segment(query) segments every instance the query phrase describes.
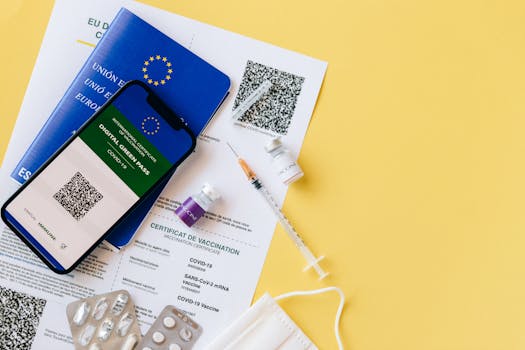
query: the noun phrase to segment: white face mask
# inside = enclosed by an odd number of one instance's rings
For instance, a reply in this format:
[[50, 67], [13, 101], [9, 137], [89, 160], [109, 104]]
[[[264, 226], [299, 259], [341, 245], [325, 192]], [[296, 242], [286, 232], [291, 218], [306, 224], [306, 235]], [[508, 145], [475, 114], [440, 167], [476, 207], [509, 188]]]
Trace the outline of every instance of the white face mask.
[[341, 300], [336, 316], [335, 330], [340, 349], [343, 349], [339, 335], [338, 326], [344, 302], [344, 296], [341, 290], [336, 287], [328, 287], [314, 291], [294, 292], [281, 295], [274, 299], [267, 293], [262, 296], [253, 306], [246, 311], [237, 319], [218, 337], [205, 349], [210, 350], [318, 350], [316, 346], [302, 331], [275, 301], [296, 295], [307, 295], [320, 293], [335, 290], [340, 294]]

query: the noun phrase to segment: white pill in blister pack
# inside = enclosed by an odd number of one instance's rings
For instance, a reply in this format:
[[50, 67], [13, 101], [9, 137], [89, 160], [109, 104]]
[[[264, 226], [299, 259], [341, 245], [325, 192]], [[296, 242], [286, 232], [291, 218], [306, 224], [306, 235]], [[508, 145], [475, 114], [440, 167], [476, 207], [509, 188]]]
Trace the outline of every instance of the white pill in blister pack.
[[96, 343], [92, 344], [89, 348], [89, 350], [102, 350], [102, 348], [99, 344]]
[[106, 298], [100, 298], [95, 305], [94, 310], [92, 316], [96, 321], [101, 320], [109, 306], [108, 302], [107, 302]]
[[135, 312], [135, 306], [128, 292], [123, 290], [112, 292], [76, 301], [68, 305], [66, 311], [75, 347], [78, 350], [133, 350], [141, 339], [141, 335]]
[[122, 312], [126, 305], [129, 299], [128, 295], [123, 293], [119, 293], [116, 298], [114, 302], [111, 310], [112, 314], [116, 315], [120, 315], [121, 311]]
[[88, 303], [87, 302], [83, 302], [77, 309], [73, 317], [73, 318], [72, 322], [76, 325], [78, 326], [82, 326], [85, 322], [86, 321], [90, 311], [90, 307]]
[[100, 327], [98, 335], [98, 339], [102, 342], [104, 342], [108, 340], [110, 336], [114, 326], [114, 322], [112, 319], [108, 318], [106, 319], [105, 319]]
[[129, 330], [133, 323], [135, 319], [133, 315], [129, 313], [125, 313], [119, 321], [118, 325], [117, 326], [117, 334], [122, 337], [127, 335]]
[[190, 350], [202, 333], [202, 327], [188, 317], [185, 313], [173, 306], [169, 305], [164, 308], [146, 334], [135, 350]]
[[170, 316], [166, 316], [168, 317], [164, 317], [163, 321], [163, 325], [167, 328], [170, 329], [174, 327], [175, 327], [176, 323], [176, 319]]
[[139, 341], [139, 337], [135, 334], [130, 334], [126, 339], [122, 345], [120, 349], [121, 350], [133, 350], [138, 342]]
[[78, 340], [81, 346], [87, 346], [91, 341], [96, 330], [96, 326], [89, 324], [83, 329], [84, 330], [80, 333], [79, 340]]

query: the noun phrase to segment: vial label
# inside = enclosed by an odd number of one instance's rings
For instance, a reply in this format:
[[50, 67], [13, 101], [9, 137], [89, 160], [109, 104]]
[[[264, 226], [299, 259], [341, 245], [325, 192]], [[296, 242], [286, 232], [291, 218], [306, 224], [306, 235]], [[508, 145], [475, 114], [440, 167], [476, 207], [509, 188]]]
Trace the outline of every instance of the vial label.
[[198, 203], [194, 201], [192, 197], [190, 197], [180, 205], [175, 211], [178, 217], [189, 227], [193, 226], [193, 224], [199, 220], [206, 211], [201, 207], [200, 207]]
[[301, 178], [304, 174], [302, 170], [295, 161], [289, 154], [286, 154], [274, 159], [274, 167], [283, 183], [287, 185]]

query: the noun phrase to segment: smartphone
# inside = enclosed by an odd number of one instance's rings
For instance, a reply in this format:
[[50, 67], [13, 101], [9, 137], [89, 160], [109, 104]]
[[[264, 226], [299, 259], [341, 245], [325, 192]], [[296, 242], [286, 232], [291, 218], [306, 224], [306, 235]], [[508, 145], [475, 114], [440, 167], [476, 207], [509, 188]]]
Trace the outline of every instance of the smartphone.
[[195, 147], [196, 138], [180, 117], [175, 115], [148, 86], [139, 81], [130, 81], [116, 93], [1, 207], [1, 218], [41, 259], [54, 272], [62, 274], [70, 272], [124, 219], [129, 216], [145, 197], [174, 172], [178, 165], [191, 154]]

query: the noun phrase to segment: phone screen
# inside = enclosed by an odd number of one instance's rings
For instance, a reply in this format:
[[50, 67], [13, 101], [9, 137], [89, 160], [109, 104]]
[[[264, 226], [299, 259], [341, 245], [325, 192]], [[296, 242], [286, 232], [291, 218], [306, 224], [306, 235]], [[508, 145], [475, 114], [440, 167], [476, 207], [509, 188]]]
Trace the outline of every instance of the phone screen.
[[127, 86], [77, 133], [75, 138], [36, 174], [30, 180], [8, 203], [3, 214], [11, 224], [56, 270], [68, 270], [107, 233], [110, 228], [140, 200], [161, 178], [165, 176], [191, 152], [195, 145], [195, 139], [179, 119], [177, 123], [160, 114], [167, 111], [152, 94], [139, 84], [135, 83]]

